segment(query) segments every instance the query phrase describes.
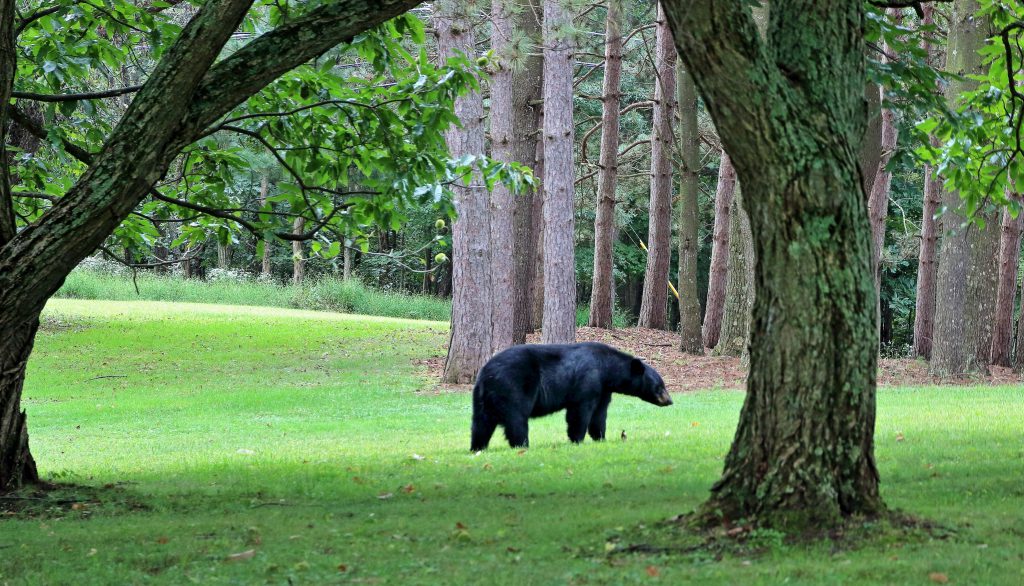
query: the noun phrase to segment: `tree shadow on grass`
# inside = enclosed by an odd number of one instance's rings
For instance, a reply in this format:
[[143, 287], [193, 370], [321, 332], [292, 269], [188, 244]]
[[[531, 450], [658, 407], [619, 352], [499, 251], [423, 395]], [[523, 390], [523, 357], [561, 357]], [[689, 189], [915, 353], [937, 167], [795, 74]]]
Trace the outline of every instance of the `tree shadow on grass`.
[[114, 516], [149, 510], [149, 506], [133, 497], [121, 484], [109, 484], [99, 487], [60, 483], [41, 483], [0, 495], [0, 521], [7, 519], [27, 520], [68, 519], [85, 520], [95, 515]]

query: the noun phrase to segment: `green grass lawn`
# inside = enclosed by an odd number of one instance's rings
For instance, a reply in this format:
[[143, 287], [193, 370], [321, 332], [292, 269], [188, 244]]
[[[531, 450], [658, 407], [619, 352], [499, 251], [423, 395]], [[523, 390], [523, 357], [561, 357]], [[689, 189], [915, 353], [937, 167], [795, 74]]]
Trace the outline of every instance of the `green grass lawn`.
[[884, 495], [890, 505], [946, 527], [942, 531], [886, 532], [878, 539], [839, 544], [783, 545], [780, 536], [764, 535], [762, 551], [663, 555], [606, 555], [606, 549], [638, 540], [673, 541], [673, 532], [654, 524], [698, 505], [719, 472], [736, 423], [743, 394], [725, 391], [677, 395], [675, 406], [662, 410], [622, 396], [613, 402], [609, 416], [610, 442], [569, 445], [558, 415], [531, 424], [531, 450], [520, 454], [498, 441], [483, 455], [468, 454], [470, 403], [468, 394], [434, 394], [413, 361], [443, 352], [446, 324], [277, 309], [145, 302], [53, 300], [30, 363], [25, 392], [32, 446], [43, 475], [54, 480], [96, 488], [69, 492], [83, 504], [44, 500], [34, 513], [0, 517], [0, 584], [232, 583], [545, 584], [715, 583], [728, 584], [932, 584], [931, 573], [942, 573], [954, 584], [1024, 584], [1024, 391], [1017, 387], [890, 389], [880, 391], [876, 444]]

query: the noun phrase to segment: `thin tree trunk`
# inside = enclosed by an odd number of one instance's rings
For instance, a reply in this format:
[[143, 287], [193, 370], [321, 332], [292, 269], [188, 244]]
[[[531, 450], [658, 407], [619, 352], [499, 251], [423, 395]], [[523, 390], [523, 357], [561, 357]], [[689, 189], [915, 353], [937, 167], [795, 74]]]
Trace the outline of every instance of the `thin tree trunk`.
[[229, 243], [222, 243], [218, 241], [217, 246], [217, 268], [219, 269], [226, 270], [230, 268], [232, 256], [232, 245]]
[[[986, 372], [991, 349], [992, 331], [998, 275], [999, 231], [996, 226], [1000, 217], [992, 211], [980, 211], [977, 215], [985, 221], [985, 229], [976, 224], [965, 226], [959, 194], [945, 191], [942, 198], [945, 209], [942, 219], [943, 236], [938, 257], [936, 308], [931, 363], [931, 373], [941, 376], [954, 376], [973, 371]], [[978, 6], [975, 0], [957, 0], [953, 6], [946, 69], [960, 77], [953, 79], [947, 89], [947, 99], [952, 107], [956, 107], [960, 94], [978, 85], [966, 76], [983, 73], [980, 52], [993, 28], [990, 18], [976, 17]]]
[[576, 316], [576, 292], [574, 246], [573, 83], [573, 61], [575, 48], [571, 38], [572, 14], [561, 0], [544, 0], [544, 127], [544, 292], [542, 339], [543, 343], [571, 343], [575, 341]]
[[[270, 279], [272, 276], [272, 269], [271, 238], [264, 238], [263, 243], [263, 250], [261, 266], [261, 277], [264, 279]], [[261, 181], [260, 194], [259, 201], [261, 208], [265, 205], [267, 196], [269, 192], [269, 172], [264, 171]]]
[[[937, 269], [936, 253], [938, 242], [938, 230], [936, 217], [941, 201], [941, 181], [935, 174], [935, 170], [929, 165], [924, 165], [924, 176], [921, 243], [917, 276], [913, 348], [914, 355], [927, 359], [931, 358], [935, 308]], [[922, 25], [927, 26], [932, 25], [934, 8], [931, 4], [924, 4]], [[933, 61], [938, 51], [926, 36], [922, 41], [922, 47]], [[938, 140], [933, 136], [929, 138], [933, 146], [938, 146]]]
[[[489, 239], [490, 235], [490, 216], [488, 195], [478, 172], [474, 172], [468, 184], [456, 184], [455, 189], [455, 204], [458, 217], [453, 225], [453, 300], [451, 335], [443, 378], [447, 383], [470, 383], [491, 354], [492, 341], [490, 312], [492, 307]], [[467, 5], [451, 0], [434, 4], [436, 12], [435, 25], [440, 55], [447, 57], [460, 52], [468, 56], [475, 54], [475, 39]], [[457, 98], [455, 112], [462, 125], [446, 132], [446, 140], [453, 157], [482, 154], [485, 148], [482, 122], [484, 113], [481, 93], [473, 92]]]
[[[502, 0], [507, 3], [512, 2], [516, 9], [512, 17], [514, 30], [530, 41], [525, 53], [517, 55], [518, 67], [513, 69], [512, 117], [512, 155], [514, 160], [535, 168], [535, 182], [540, 183], [542, 171], [537, 168], [537, 158], [540, 141], [539, 113], [541, 109], [543, 69], [540, 44], [542, 8], [537, 0]], [[538, 246], [539, 225], [535, 230], [533, 210], [535, 200], [541, 200], [539, 184], [534, 190], [517, 195], [514, 204], [514, 254], [515, 276], [513, 288], [513, 344], [525, 343], [527, 333], [533, 331], [535, 262]]]
[[[534, 243], [532, 287], [532, 331], [537, 331], [541, 329], [543, 321], [545, 297], [544, 260], [544, 217], [545, 187], [543, 182], [544, 172], [544, 139], [537, 140], [534, 171], [535, 175], [541, 178], [540, 183], [534, 195], [530, 211], [532, 220], [532, 239]], [[537, 126], [543, 136], [544, 117], [542, 108], [538, 114], [537, 121]]]
[[720, 336], [713, 352], [714, 356], [741, 356], [747, 362], [750, 336], [750, 325], [755, 295], [755, 254], [750, 222], [743, 205], [742, 187], [735, 189], [729, 217], [729, 243], [725, 299]]
[[[684, 69], [683, 63], [679, 63], [676, 68], [680, 121], [680, 148], [681, 160], [680, 171], [679, 266], [678, 284], [680, 324], [680, 350], [686, 353], [704, 355], [704, 348], [701, 329], [701, 309], [697, 293], [698, 234], [699, 152], [699, 132], [697, 116], [697, 101], [696, 90], [692, 78]], [[669, 49], [674, 53], [675, 48], [669, 39]]]
[[[304, 241], [292, 241], [293, 270], [292, 285], [300, 285], [303, 283], [305, 274], [305, 265], [306, 261], [304, 251]], [[305, 227], [306, 219], [302, 216], [295, 218], [293, 225], [293, 234], [303, 234]]]
[[[873, 450], [878, 335], [873, 315], [876, 305], [871, 267], [871, 233], [857, 155], [866, 124], [863, 100], [865, 48], [863, 38], [864, 4], [858, 0], [795, 0], [773, 4], [766, 47], [759, 40], [749, 7], [742, 3], [701, 0], [664, 0], [680, 54], [694, 78], [738, 174], [750, 219], [757, 259], [748, 388], [735, 439], [709, 501], [702, 508], [701, 520], [717, 525], [741, 519], [797, 531], [835, 527], [848, 515], [874, 515], [883, 510]], [[821, 67], [822, 56], [827, 55], [828, 67]]]
[[593, 283], [588, 324], [592, 327], [613, 328], [614, 290], [613, 259], [615, 228], [614, 223], [619, 135], [619, 115], [621, 68], [622, 62], [621, 9], [620, 0], [609, 0], [606, 21], [605, 67], [603, 84], [602, 127], [598, 177], [598, 190], [594, 231], [594, 254]]
[[638, 322], [639, 327], [658, 329], [667, 329], [668, 280], [671, 255], [672, 195], [672, 170], [671, 159], [673, 136], [671, 125], [676, 95], [674, 70], [676, 53], [673, 49], [671, 33], [665, 20], [663, 10], [659, 4], [656, 29], [655, 84], [651, 145], [651, 181], [649, 211], [648, 250], [641, 307]]
[[[510, 189], [501, 182], [494, 186], [490, 199], [490, 259], [491, 281], [491, 352], [496, 353], [514, 344], [513, 316], [514, 312], [515, 264], [514, 244], [515, 220], [514, 213], [515, 199]], [[512, 61], [514, 57], [512, 12], [514, 8], [509, 0], [492, 0], [492, 26], [491, 45], [494, 56], [494, 67], [490, 79], [490, 110], [491, 158], [500, 161], [509, 162], [514, 160], [513, 134], [514, 130], [514, 86]]]
[[702, 334], [704, 348], [716, 348], [721, 331], [726, 296], [730, 243], [730, 211], [736, 184], [736, 173], [731, 161], [726, 153], [722, 150], [715, 200], [715, 218], [713, 231], [707, 300], [705, 306]]
[[1022, 229], [1024, 229], [1024, 215], [1020, 214], [1014, 219], [1008, 210], [1004, 210], [1002, 218], [997, 295], [990, 359], [991, 364], [1002, 366], [1011, 366], [1013, 342], [1013, 321], [1019, 264]]
[[[349, 280], [352, 278], [353, 258], [353, 252], [350, 243], [346, 240], [343, 250], [343, 280]], [[430, 260], [428, 256], [428, 262]]]

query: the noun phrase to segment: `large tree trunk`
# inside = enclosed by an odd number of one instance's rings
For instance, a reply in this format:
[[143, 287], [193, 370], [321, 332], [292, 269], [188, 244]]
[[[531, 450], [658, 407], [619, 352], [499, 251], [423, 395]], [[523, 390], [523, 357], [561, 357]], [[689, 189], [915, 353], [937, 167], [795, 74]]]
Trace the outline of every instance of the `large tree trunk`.
[[659, 329], [667, 329], [668, 280], [671, 256], [672, 194], [672, 144], [674, 140], [671, 123], [676, 95], [674, 66], [676, 59], [671, 33], [665, 20], [662, 5], [659, 4], [657, 16], [654, 105], [651, 142], [651, 181], [649, 211], [648, 250], [641, 307], [637, 322], [640, 327]]
[[[490, 235], [490, 212], [487, 192], [478, 173], [474, 172], [467, 184], [458, 183], [455, 187], [455, 205], [458, 216], [453, 226], [453, 298], [451, 334], [443, 378], [447, 383], [469, 383], [474, 381], [478, 371], [491, 355], [492, 337], [490, 312], [492, 307], [489, 239]], [[459, 52], [471, 57], [475, 52], [475, 39], [470, 18], [466, 6], [453, 0], [435, 3], [436, 15], [434, 22], [440, 54], [446, 58]], [[483, 154], [485, 146], [482, 123], [484, 112], [481, 93], [473, 92], [457, 98], [454, 110], [462, 126], [446, 132], [446, 139], [452, 157]]]
[[756, 250], [756, 286], [747, 395], [723, 473], [703, 509], [703, 519], [715, 522], [748, 519], [760, 524], [806, 530], [833, 527], [850, 515], [874, 515], [883, 510], [873, 450], [877, 358], [876, 305], [871, 267], [871, 233], [857, 154], [864, 135], [864, 4], [859, 0], [797, 0], [773, 4], [765, 48], [745, 3], [700, 0], [665, 1], [679, 51], [694, 78], [735, 166], [743, 188]]
[[[942, 198], [945, 210], [942, 216], [943, 237], [938, 257], [936, 306], [931, 363], [931, 372], [940, 376], [953, 376], [971, 372], [986, 372], [990, 352], [998, 275], [999, 217], [994, 210], [980, 210], [977, 215], [985, 221], [984, 229], [975, 223], [966, 228], [960, 197], [956, 192], [944, 192]], [[952, 107], [956, 107], [960, 94], [976, 87], [978, 83], [966, 76], [983, 73], [982, 58], [979, 52], [992, 32], [991, 19], [975, 17], [979, 5], [973, 0], [958, 0], [954, 3], [947, 55], [947, 69], [958, 76], [951, 81], [947, 89], [947, 99]]]
[[543, 84], [544, 104], [544, 204], [543, 208], [544, 226], [544, 300], [542, 324], [542, 343], [571, 343], [575, 341], [576, 316], [576, 292], [574, 246], [573, 83], [573, 67], [574, 47], [569, 32], [572, 27], [572, 14], [561, 0], [544, 0], [544, 80]]
[[[491, 338], [491, 352], [496, 353], [514, 344], [514, 315], [515, 266], [514, 262], [515, 198], [507, 186], [499, 182], [494, 186], [490, 200]], [[513, 143], [514, 123], [513, 37], [513, 8], [511, 0], [493, 0], [492, 5], [492, 26], [491, 44], [494, 57], [494, 67], [490, 80], [490, 111], [491, 157], [497, 161], [512, 162], [515, 156]]]
[[997, 296], [990, 360], [991, 364], [1002, 366], [1011, 366], [1011, 360], [1013, 344], [1013, 323], [1022, 230], [1024, 226], [1024, 215], [1018, 214], [1017, 218], [1012, 217], [1008, 210], [1004, 210], [1002, 219]]
[[715, 216], [712, 240], [712, 249], [709, 272], [708, 292], [705, 307], [702, 331], [703, 345], [707, 348], [715, 348], [719, 342], [726, 297], [730, 241], [730, 213], [736, 182], [736, 173], [731, 161], [726, 153], [722, 150], [715, 199]]
[[598, 189], [594, 230], [594, 253], [593, 282], [588, 325], [592, 327], [613, 328], [614, 288], [613, 263], [613, 249], [616, 229], [614, 221], [619, 137], [619, 114], [622, 55], [622, 38], [620, 29], [621, 13], [620, 0], [609, 0], [606, 21], [605, 67], [603, 84], [602, 127], [598, 177]]
[[[514, 160], [535, 168], [535, 182], [540, 183], [542, 171], [537, 167], [540, 127], [539, 113], [541, 109], [543, 65], [540, 46], [542, 8], [536, 0], [502, 0], [514, 3], [516, 10], [512, 17], [514, 30], [531, 41], [525, 53], [517, 55], [518, 67], [514, 68], [512, 75], [513, 90], [512, 97], [512, 151]], [[516, 196], [514, 206], [515, 223], [514, 248], [515, 279], [513, 290], [513, 343], [520, 344], [525, 342], [527, 332], [533, 332], [535, 264], [541, 220], [534, 225], [534, 201], [541, 201], [539, 184], [532, 192], [528, 191]]]
[[[936, 254], [939, 234], [936, 219], [941, 201], [941, 181], [935, 174], [935, 170], [929, 165], [925, 165], [923, 171], [924, 176], [921, 243], [917, 276], [913, 348], [914, 355], [927, 359], [931, 358], [935, 308], [937, 269]], [[922, 24], [926, 26], [933, 24], [934, 7], [928, 3], [922, 6], [924, 14]], [[922, 41], [923, 48], [928, 54], [933, 60], [936, 52], [935, 46], [925, 37]], [[936, 137], [930, 137], [933, 146], [939, 146]]]
[[[680, 169], [679, 264], [678, 284], [680, 325], [680, 350], [686, 353], [703, 355], [704, 347], [701, 329], [701, 311], [697, 288], [697, 268], [699, 248], [698, 238], [699, 148], [699, 136], [696, 89], [692, 79], [680, 62], [676, 68], [680, 122], [680, 144], [681, 164]], [[674, 45], [669, 48], [674, 51]]]
[[1022, 284], [1021, 298], [1022, 300], [1022, 309], [1018, 318], [1015, 349], [1012, 363], [1014, 371], [1018, 373], [1024, 372], [1024, 284]]
[[749, 360], [750, 325], [755, 297], [755, 271], [756, 261], [753, 240], [749, 218], [743, 206], [742, 186], [735, 190], [729, 216], [729, 243], [725, 297], [721, 329], [717, 345], [714, 347], [713, 356], [743, 356], [745, 365]]

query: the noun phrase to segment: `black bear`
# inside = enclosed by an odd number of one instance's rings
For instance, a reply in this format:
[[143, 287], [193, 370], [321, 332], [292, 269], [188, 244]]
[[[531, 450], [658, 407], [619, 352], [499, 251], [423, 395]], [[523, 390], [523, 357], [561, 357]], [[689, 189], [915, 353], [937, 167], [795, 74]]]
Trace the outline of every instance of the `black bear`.
[[473, 410], [471, 451], [486, 449], [497, 425], [503, 425], [507, 440], [512, 447], [528, 446], [528, 418], [547, 416], [565, 408], [569, 439], [576, 443], [582, 442], [587, 432], [595, 440], [604, 440], [607, 410], [613, 392], [628, 395], [659, 406], [670, 406], [672, 402], [659, 373], [639, 359], [600, 343], [581, 343], [566, 345], [518, 345], [503, 351], [491, 358], [480, 371], [473, 392]]

